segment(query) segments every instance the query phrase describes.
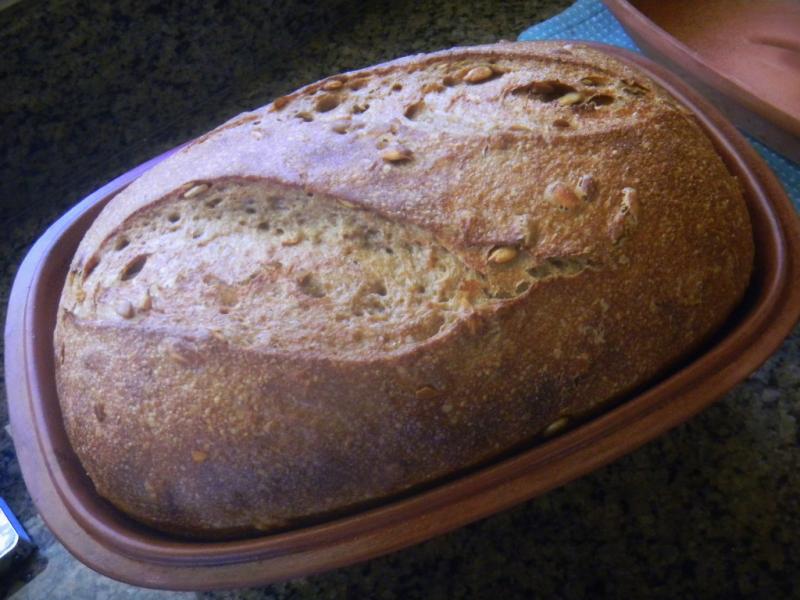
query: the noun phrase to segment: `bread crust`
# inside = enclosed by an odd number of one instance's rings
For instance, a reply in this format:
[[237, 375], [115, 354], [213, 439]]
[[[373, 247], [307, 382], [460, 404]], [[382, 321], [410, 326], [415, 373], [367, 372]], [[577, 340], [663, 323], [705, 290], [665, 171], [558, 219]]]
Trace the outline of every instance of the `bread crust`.
[[[213, 536], [275, 530], [390, 496], [486, 461], [531, 440], [553, 422], [585, 413], [650, 381], [698, 348], [721, 326], [744, 295], [752, 269], [753, 245], [748, 213], [739, 187], [691, 115], [642, 74], [592, 49], [555, 43], [504, 43], [415, 56], [323, 80], [233, 120], [196, 141], [134, 182], [104, 209], [78, 248], [62, 297], [55, 335], [57, 385], [68, 436], [98, 492], [124, 511], [156, 527], [190, 535]], [[464, 273], [491, 289], [479, 303], [467, 299], [445, 326], [430, 337], [396, 345], [314, 343], [315, 331], [282, 345], [247, 342], [221, 331], [142, 315], [124, 306], [118, 319], [98, 308], [88, 282], [114, 241], [138, 219], [220, 181], [312, 196], [309, 202], [329, 203], [415, 235], [463, 265]], [[391, 338], [393, 328], [371, 329]], [[508, 263], [496, 251], [510, 248]]]

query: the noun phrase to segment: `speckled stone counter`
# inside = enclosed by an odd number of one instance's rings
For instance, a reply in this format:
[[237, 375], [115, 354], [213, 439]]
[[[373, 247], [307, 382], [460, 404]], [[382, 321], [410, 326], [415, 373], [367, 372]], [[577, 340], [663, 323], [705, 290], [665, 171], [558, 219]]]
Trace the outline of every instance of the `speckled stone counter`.
[[[675, 598], [800, 597], [800, 467], [800, 332], [799, 328], [765, 366], [716, 405], [684, 425], [612, 465], [535, 500], [427, 543], [355, 566], [259, 589], [197, 594], [145, 590], [113, 581], [81, 565], [53, 538], [37, 514], [24, 487], [8, 433], [0, 431], [0, 494], [8, 501], [37, 543], [40, 551], [0, 585], [15, 598], [547, 598], [654, 597]], [[0, 12], [0, 83], [0, 148], [4, 159], [0, 164], [0, 297], [3, 317], [13, 275], [29, 246], [65, 209], [109, 179], [245, 110], [322, 76], [414, 52], [516, 37], [524, 28], [565, 8], [569, 0], [373, 2], [328, 1], [262, 2], [118, 2], [89, 7], [86, 2], [25, 0]], [[0, 424], [8, 423], [3, 395]]]

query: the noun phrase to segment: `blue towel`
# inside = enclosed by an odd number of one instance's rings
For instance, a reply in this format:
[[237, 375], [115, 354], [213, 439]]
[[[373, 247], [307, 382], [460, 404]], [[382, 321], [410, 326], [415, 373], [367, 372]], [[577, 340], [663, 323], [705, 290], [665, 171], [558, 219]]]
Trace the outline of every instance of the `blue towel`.
[[[606, 43], [641, 52], [610, 11], [606, 8], [600, 0], [577, 0], [573, 5], [561, 13], [524, 31], [519, 37], [520, 41], [555, 39], [579, 39]], [[779, 178], [796, 208], [800, 211], [800, 166], [765, 146], [751, 137], [745, 134], [748, 140], [761, 155]]]

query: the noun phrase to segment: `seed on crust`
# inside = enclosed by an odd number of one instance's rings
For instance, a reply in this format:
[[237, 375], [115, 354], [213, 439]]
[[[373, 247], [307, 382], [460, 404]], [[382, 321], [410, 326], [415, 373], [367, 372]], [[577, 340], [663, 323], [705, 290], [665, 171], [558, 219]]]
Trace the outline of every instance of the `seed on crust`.
[[131, 302], [126, 300], [116, 303], [114, 307], [116, 313], [123, 318], [128, 319], [132, 318], [134, 315], [134, 308]]
[[409, 150], [401, 146], [392, 146], [383, 150], [380, 155], [383, 160], [389, 162], [401, 162], [410, 160], [412, 157], [412, 152]]
[[138, 303], [138, 309], [142, 311], [149, 311], [152, 307], [152, 298], [149, 290], [146, 290], [140, 297]]
[[627, 187], [622, 190], [623, 198], [620, 209], [621, 213], [628, 216], [629, 221], [633, 224], [636, 224], [638, 220], [640, 210], [637, 193], [634, 188]]
[[415, 393], [416, 398], [420, 400], [429, 400], [438, 396], [442, 393], [434, 387], [429, 385], [425, 385], [417, 389]]
[[576, 191], [583, 201], [590, 202], [595, 198], [597, 191], [597, 186], [592, 176], [593, 175], [584, 175], [579, 180]]
[[204, 183], [198, 184], [193, 186], [183, 193], [183, 198], [191, 198], [203, 193], [204, 192], [209, 189], [209, 185]]
[[558, 100], [558, 104], [561, 106], [571, 106], [582, 102], [583, 98], [581, 94], [577, 92], [571, 92], [561, 96]]
[[555, 206], [563, 210], [570, 210], [580, 206], [580, 200], [576, 192], [567, 185], [560, 181], [556, 181], [549, 184], [545, 190], [545, 199]]
[[566, 427], [570, 420], [566, 417], [561, 417], [553, 422], [544, 429], [543, 435], [548, 437], [556, 434], [562, 431]]
[[518, 251], [516, 248], [509, 246], [502, 246], [494, 249], [490, 252], [489, 261], [498, 264], [505, 264], [515, 259], [518, 255]]
[[481, 66], [475, 67], [468, 71], [464, 78], [467, 83], [474, 84], [481, 83], [491, 78], [495, 74], [491, 67], [483, 65]]
[[322, 87], [323, 90], [328, 91], [334, 91], [339, 89], [343, 87], [343, 81], [334, 79], [326, 82]]
[[605, 81], [603, 78], [596, 76], [589, 76], [581, 79], [580, 82], [585, 85], [595, 87], [599, 86], [604, 85]]
[[298, 244], [304, 240], [304, 234], [300, 231], [296, 231], [291, 235], [281, 240], [281, 246], [294, 246]]
[[635, 96], [641, 96], [645, 94], [649, 91], [646, 87], [634, 80], [628, 79], [622, 79], [621, 81], [624, 85], [623, 90], [628, 93]]
[[208, 456], [207, 452], [200, 450], [193, 450], [191, 453], [192, 459], [194, 462], [199, 464], [205, 462]]
[[618, 211], [614, 214], [609, 223], [609, 235], [613, 243], [617, 243], [634, 229], [638, 222], [640, 211], [640, 206], [637, 193], [634, 188], [627, 187], [622, 190], [623, 198]]

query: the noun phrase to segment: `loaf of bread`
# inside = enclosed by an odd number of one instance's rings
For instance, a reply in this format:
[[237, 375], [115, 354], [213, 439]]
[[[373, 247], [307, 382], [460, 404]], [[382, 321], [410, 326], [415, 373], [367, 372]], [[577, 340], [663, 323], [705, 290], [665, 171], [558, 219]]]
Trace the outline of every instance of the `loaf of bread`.
[[752, 230], [740, 187], [690, 113], [643, 74], [593, 49], [558, 43], [504, 43], [415, 56], [320, 81], [222, 125], [144, 174], [108, 204], [79, 245], [63, 290], [55, 335], [57, 382], [66, 431], [98, 493], [138, 520], [169, 532], [212, 537], [270, 531], [327, 518], [432, 482], [504, 455], [657, 378], [701, 346], [729, 317], [748, 285], [753, 259]]

